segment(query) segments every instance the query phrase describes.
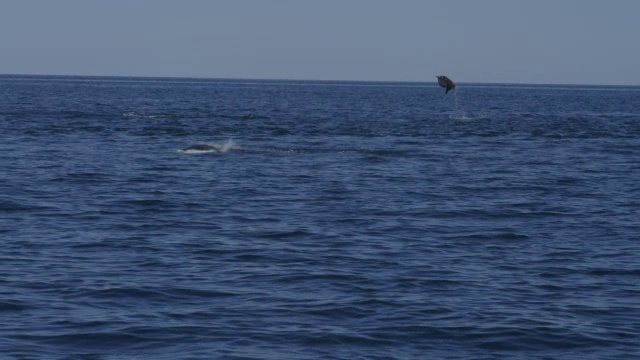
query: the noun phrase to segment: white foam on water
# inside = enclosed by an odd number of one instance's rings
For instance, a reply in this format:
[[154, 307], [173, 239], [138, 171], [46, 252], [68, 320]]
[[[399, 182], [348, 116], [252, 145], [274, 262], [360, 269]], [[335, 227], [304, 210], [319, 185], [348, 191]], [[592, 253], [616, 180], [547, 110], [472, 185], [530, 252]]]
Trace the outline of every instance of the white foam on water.
[[449, 119], [458, 120], [472, 120], [476, 118], [470, 115], [466, 112], [461, 110], [456, 110], [451, 114], [449, 115]]
[[218, 147], [218, 152], [221, 153], [225, 153], [229, 151], [234, 150], [240, 149], [240, 147], [231, 139], [227, 139], [224, 143], [217, 145]]
[[235, 143], [232, 139], [229, 139], [224, 142], [220, 143], [204, 143], [201, 145], [207, 145], [211, 147], [210, 149], [179, 149], [176, 151], [180, 153], [191, 154], [195, 154], [218, 153], [226, 153], [230, 151], [240, 149], [240, 146]]
[[146, 118], [150, 119], [165, 118], [175, 118], [180, 117], [179, 115], [167, 113], [166, 114], [162, 113], [146, 113], [134, 111], [129, 111], [131, 112], [125, 112], [122, 114], [124, 117], [131, 118]]
[[476, 118], [468, 114], [468, 112], [463, 109], [459, 106], [458, 97], [458, 87], [457, 87], [453, 89], [454, 101], [454, 108], [449, 116], [449, 119], [458, 120], [472, 120]]

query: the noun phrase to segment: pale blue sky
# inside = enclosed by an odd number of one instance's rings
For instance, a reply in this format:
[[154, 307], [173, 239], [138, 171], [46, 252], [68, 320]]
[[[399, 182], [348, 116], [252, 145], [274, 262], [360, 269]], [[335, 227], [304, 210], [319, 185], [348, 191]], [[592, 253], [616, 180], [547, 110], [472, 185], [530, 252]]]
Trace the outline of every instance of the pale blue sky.
[[445, 74], [460, 82], [555, 83], [640, 85], [640, 0], [280, 0], [1, 0], [0, 5], [0, 74], [112, 75], [117, 76], [162, 76], [228, 78], [412, 81], [435, 81], [434, 75]]

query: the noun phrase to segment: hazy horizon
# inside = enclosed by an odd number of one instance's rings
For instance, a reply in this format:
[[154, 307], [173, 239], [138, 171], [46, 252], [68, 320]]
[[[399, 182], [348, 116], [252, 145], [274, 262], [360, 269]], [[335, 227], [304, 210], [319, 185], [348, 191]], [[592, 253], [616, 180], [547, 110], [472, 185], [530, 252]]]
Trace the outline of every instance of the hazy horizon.
[[[431, 85], [438, 87], [437, 79], [434, 75], [434, 81], [426, 80], [356, 80], [334, 79], [307, 79], [303, 78], [299, 79], [269, 78], [241, 78], [219, 77], [168, 76], [147, 76], [125, 75], [88, 75], [66, 74], [25, 74], [27, 73], [3, 74], [0, 73], [0, 77], [31, 77], [35, 78], [42, 77], [86, 78], [91, 78], [98, 79], [103, 78], [107, 79], [112, 78], [150, 80], [157, 79], [170, 80], [174, 79], [176, 80], [229, 81], [239, 82], [246, 81], [269, 82], [269, 81], [280, 82], [285, 82], [350, 83], [390, 83], [424, 85]], [[456, 85], [468, 85], [472, 86], [493, 85], [520, 86], [563, 86], [578, 87], [582, 86], [591, 87], [640, 87], [640, 84], [601, 84], [579, 83], [555, 83], [513, 82], [482, 82], [456, 81]]]
[[636, 16], [640, 11], [640, 2], [628, 0], [605, 2], [595, 0], [527, 1], [501, 0], [444, 2], [415, 0], [362, 0], [311, 2], [292, 0], [221, 0], [217, 1], [193, 0], [178, 2], [167, 0], [115, 0], [107, 2], [23, 0], [0, 2], [0, 41], [4, 47], [0, 65], [0, 73], [12, 75], [97, 76], [326, 81], [433, 82], [436, 75], [447, 75], [458, 83], [593, 85], [640, 85], [640, 49], [635, 38], [640, 31]]

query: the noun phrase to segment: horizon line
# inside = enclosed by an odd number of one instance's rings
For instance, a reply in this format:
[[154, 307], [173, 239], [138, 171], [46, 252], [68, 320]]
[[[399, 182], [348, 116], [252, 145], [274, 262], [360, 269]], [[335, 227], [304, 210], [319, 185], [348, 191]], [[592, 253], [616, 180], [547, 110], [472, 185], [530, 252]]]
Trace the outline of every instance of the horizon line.
[[[0, 73], [0, 77], [47, 77], [70, 78], [111, 78], [153, 80], [151, 79], [177, 80], [229, 81], [288, 82], [340, 83], [379, 83], [412, 84], [428, 84], [432, 81], [424, 80], [361, 80], [320, 79], [304, 78], [255, 78], [225, 77], [171, 76], [131, 75], [90, 75], [68, 74], [38, 74], [16, 73]], [[528, 82], [474, 82], [456, 81], [457, 84], [481, 85], [539, 86], [562, 86], [577, 87], [581, 86], [594, 87], [640, 87], [640, 84], [605, 84], [583, 83], [548, 83], [538, 82], [534, 83]], [[437, 86], [437, 80], [432, 82]]]

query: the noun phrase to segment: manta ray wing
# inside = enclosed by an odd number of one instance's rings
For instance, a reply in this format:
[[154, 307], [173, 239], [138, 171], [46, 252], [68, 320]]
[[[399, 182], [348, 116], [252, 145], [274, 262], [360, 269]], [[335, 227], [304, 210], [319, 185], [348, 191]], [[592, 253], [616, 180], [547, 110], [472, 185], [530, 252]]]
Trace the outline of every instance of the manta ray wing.
[[445, 76], [439, 75], [441, 76], [437, 76], [438, 82], [438, 83], [441, 87], [445, 88], [445, 94], [449, 92], [451, 90], [455, 88], [455, 83], [447, 77]]

